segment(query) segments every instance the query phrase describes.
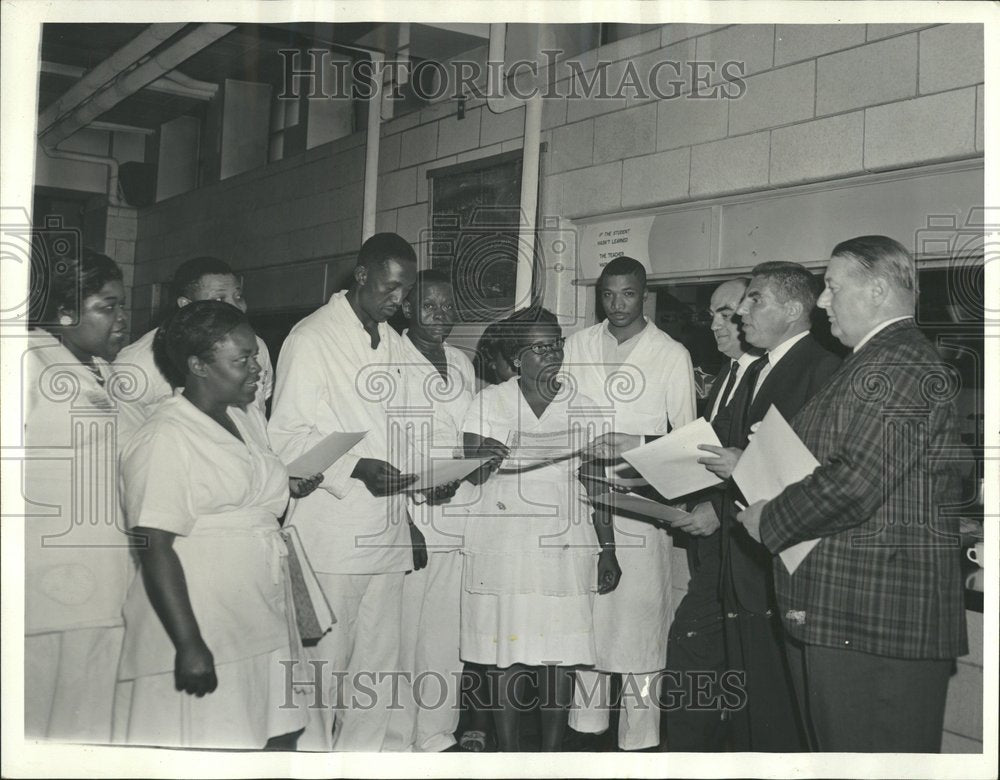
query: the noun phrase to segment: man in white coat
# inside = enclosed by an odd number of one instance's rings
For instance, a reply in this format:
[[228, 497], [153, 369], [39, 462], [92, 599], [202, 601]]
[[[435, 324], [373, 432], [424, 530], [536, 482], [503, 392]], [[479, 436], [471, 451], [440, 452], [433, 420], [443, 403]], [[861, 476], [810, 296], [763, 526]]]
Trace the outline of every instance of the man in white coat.
[[[455, 744], [454, 734], [460, 721], [462, 661], [459, 652], [463, 559], [461, 554], [469, 505], [476, 499], [476, 488], [466, 481], [444, 486], [429, 500], [419, 493], [412, 496], [409, 508], [413, 519], [425, 539], [427, 566], [410, 572], [404, 577], [403, 596], [400, 696], [401, 709], [392, 711], [387, 748], [423, 752], [442, 752]], [[412, 471], [425, 470], [435, 460], [462, 457], [463, 443], [462, 426], [475, 390], [475, 372], [469, 358], [446, 341], [456, 321], [452, 285], [447, 275], [428, 269], [418, 274], [417, 282], [401, 306], [410, 326], [404, 333], [405, 360], [403, 367], [405, 394], [391, 404], [392, 416], [389, 427], [402, 426], [409, 444]]]
[[[201, 256], [186, 261], [177, 268], [171, 281], [170, 290], [178, 309], [194, 301], [203, 300], [218, 300], [232, 305], [244, 312], [248, 311], [241, 280], [225, 261], [211, 256]], [[115, 362], [115, 366], [145, 380], [145, 386], [137, 389], [137, 395], [129, 404], [147, 420], [158, 405], [173, 394], [171, 379], [164, 372], [154, 353], [153, 342], [158, 328], [154, 328], [120, 351]], [[266, 402], [271, 397], [273, 386], [273, 370], [267, 345], [257, 336], [258, 353], [256, 358], [261, 370], [255, 402], [262, 412], [266, 412]]]
[[368, 432], [364, 438], [325, 472], [321, 489], [291, 504], [287, 521], [298, 529], [303, 545], [338, 621], [312, 650], [314, 673], [321, 672], [321, 680], [294, 680], [298, 683], [321, 683], [318, 709], [297, 746], [305, 750], [380, 751], [384, 747], [393, 697], [393, 673], [399, 669], [401, 602], [404, 573], [414, 568], [413, 548], [420, 532], [411, 532], [403, 490], [417, 478], [395, 467], [403, 458], [388, 426], [390, 400], [404, 390], [401, 365], [406, 361], [403, 339], [387, 324], [416, 281], [416, 259], [411, 246], [395, 233], [378, 233], [362, 245], [350, 289], [333, 294], [328, 303], [295, 325], [282, 347], [269, 433], [273, 448], [287, 464], [333, 432]]
[[[580, 733], [601, 733], [608, 728], [610, 717], [607, 692], [610, 673], [624, 674], [617, 745], [624, 750], [641, 750], [659, 744], [659, 672], [664, 669], [672, 608], [670, 565], [672, 545], [669, 535], [660, 527], [629, 518], [614, 517], [617, 555], [623, 574], [617, 590], [594, 601], [594, 619], [597, 654], [596, 671], [579, 671], [569, 726]], [[576, 381], [578, 391], [610, 407], [617, 433], [660, 436], [695, 419], [695, 394], [692, 363], [687, 350], [643, 316], [643, 305], [647, 297], [645, 268], [637, 260], [622, 255], [605, 265], [597, 284], [598, 297], [607, 319], [568, 338], [563, 369]]]

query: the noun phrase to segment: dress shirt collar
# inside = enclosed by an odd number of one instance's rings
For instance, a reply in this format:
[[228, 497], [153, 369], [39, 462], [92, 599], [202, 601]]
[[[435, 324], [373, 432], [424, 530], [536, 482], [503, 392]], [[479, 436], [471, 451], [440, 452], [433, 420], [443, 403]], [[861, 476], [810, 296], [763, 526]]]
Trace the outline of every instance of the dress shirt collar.
[[869, 341], [878, 333], [894, 323], [913, 318], [913, 315], [905, 315], [899, 317], [893, 318], [885, 321], [877, 325], [864, 336], [853, 349], [853, 352], [856, 353]]
[[809, 334], [809, 330], [805, 330], [787, 339], [768, 352], [766, 353], [768, 358], [768, 363], [772, 369], [793, 346]]
[[610, 332], [610, 327], [609, 320], [605, 319], [603, 322], [603, 329], [602, 334], [603, 338], [608, 339], [612, 342], [616, 348], [628, 345], [634, 345], [638, 340], [646, 331], [651, 323], [643, 314], [644, 325], [642, 329], [633, 336], [623, 342], [618, 342], [617, 338]]

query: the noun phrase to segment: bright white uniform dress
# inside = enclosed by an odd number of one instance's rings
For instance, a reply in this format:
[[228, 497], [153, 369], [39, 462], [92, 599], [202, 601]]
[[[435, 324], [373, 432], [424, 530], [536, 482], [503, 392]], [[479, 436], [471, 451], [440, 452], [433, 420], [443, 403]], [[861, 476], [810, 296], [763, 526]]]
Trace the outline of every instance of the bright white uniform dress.
[[[360, 457], [373, 458], [395, 464], [400, 461], [399, 443], [390, 438], [390, 401], [403, 393], [402, 338], [386, 323], [378, 324], [379, 346], [372, 350], [370, 338], [342, 291], [333, 295], [328, 303], [298, 323], [283, 344], [277, 372], [274, 402], [268, 428], [273, 448], [288, 464], [332, 432], [368, 432], [364, 439], [328, 469], [319, 488], [303, 500], [293, 500], [287, 521], [298, 529], [304, 547], [338, 621], [310, 652], [322, 676], [324, 724], [314, 717], [298, 744], [299, 750], [383, 750], [392, 700], [392, 676], [373, 682], [371, 674], [398, 670], [403, 573], [414, 568], [405, 496], [374, 497], [362, 482], [350, 476]], [[374, 706], [369, 690], [377, 691]]]
[[[460, 715], [462, 662], [459, 654], [462, 554], [467, 515], [477, 489], [465, 480], [448, 502], [432, 506], [418, 497], [407, 505], [414, 523], [422, 530], [429, 554], [425, 569], [410, 572], [404, 577], [400, 661], [400, 709], [392, 711], [386, 749], [437, 753], [452, 746]], [[403, 427], [412, 460], [404, 468], [413, 471], [434, 458], [462, 457], [463, 447], [462, 425], [474, 394], [475, 378], [472, 363], [461, 351], [446, 343], [447, 381], [404, 334], [404, 393], [390, 405], [394, 423]]]
[[[594, 600], [594, 617], [597, 651], [596, 668], [602, 672], [631, 673], [624, 681], [618, 743], [623, 750], [647, 749], [659, 743], [660, 712], [657, 702], [656, 672], [665, 668], [668, 636], [673, 612], [671, 572], [672, 539], [662, 528], [630, 518], [614, 517], [617, 555], [623, 574], [617, 589]], [[648, 321], [643, 331], [619, 346], [605, 321], [572, 335], [567, 341], [563, 369], [577, 381], [579, 391], [605, 406], [617, 432], [630, 434], [662, 435], [695, 419], [695, 395], [692, 364], [687, 349]], [[610, 725], [606, 675], [579, 670], [569, 725], [580, 732], [600, 733]]]
[[[461, 658], [468, 662], [507, 667], [513, 664], [540, 665], [592, 665], [596, 658], [591, 604], [596, 592], [598, 544], [592, 520], [592, 511], [583, 484], [578, 480], [579, 456], [529, 469], [495, 473], [479, 488], [476, 503], [471, 507], [466, 534], [464, 584], [461, 620]], [[516, 377], [501, 384], [485, 388], [472, 402], [463, 430], [506, 443], [514, 430], [520, 432], [522, 444], [538, 434], [559, 434], [579, 425], [593, 435], [601, 434], [603, 419], [594, 415], [594, 404], [565, 385], [538, 419], [522, 395]], [[570, 445], [570, 437], [562, 437], [563, 444]]]
[[28, 451], [24, 462], [25, 532], [25, 734], [26, 738], [102, 743], [111, 741], [115, 687], [114, 680], [122, 643], [122, 608], [132, 571], [128, 540], [117, 500], [117, 449], [139, 422], [116, 401], [115, 385], [106, 362], [96, 357], [93, 362], [105, 380], [104, 385], [56, 338], [42, 330], [30, 331], [21, 363], [24, 400], [24, 443]]
[[183, 568], [191, 603], [203, 639], [213, 655], [218, 682], [217, 690], [200, 698], [174, 689], [175, 648], [152, 606], [141, 575], [134, 579], [124, 609], [126, 630], [119, 679], [131, 683], [130, 711], [124, 733], [115, 736], [124, 743], [192, 747], [262, 748], [270, 737], [293, 732], [305, 726], [307, 711], [295, 705], [284, 662], [295, 661], [301, 653], [290, 602], [285, 563], [286, 548], [279, 534], [278, 516], [284, 511], [289, 497], [286, 468], [269, 447], [263, 417], [253, 405], [246, 411], [230, 406], [227, 412], [241, 434], [242, 443], [179, 393], [159, 406], [126, 447], [122, 456], [123, 487], [129, 526], [154, 528], [176, 534], [173, 545]]
[[[154, 356], [153, 343], [158, 328], [149, 331], [137, 340], [120, 351], [114, 363], [115, 368], [129, 367], [140, 376], [145, 378], [145, 387], [132, 403], [141, 411], [143, 418], [148, 418], [158, 405], [173, 395], [173, 389], [156, 364]], [[268, 348], [259, 335], [256, 339], [258, 347], [257, 359], [261, 370], [258, 380], [258, 387], [255, 397], [255, 403], [263, 414], [266, 410], [266, 403], [273, 393], [274, 374]]]

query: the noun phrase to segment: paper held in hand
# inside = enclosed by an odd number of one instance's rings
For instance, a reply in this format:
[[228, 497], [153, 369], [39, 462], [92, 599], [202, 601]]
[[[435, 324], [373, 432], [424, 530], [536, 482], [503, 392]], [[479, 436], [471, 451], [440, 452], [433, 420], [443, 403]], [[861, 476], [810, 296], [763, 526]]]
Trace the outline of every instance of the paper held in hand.
[[548, 433], [522, 433], [509, 437], [508, 445], [510, 449], [500, 466], [500, 471], [508, 472], [529, 469], [547, 463], [560, 461], [573, 457], [587, 444], [586, 431], [582, 429], [572, 429], [568, 430]]
[[[789, 485], [796, 483], [812, 473], [820, 464], [798, 437], [776, 407], [772, 405], [766, 414], [731, 475], [746, 499], [748, 505], [760, 501], [767, 501], [777, 496]], [[791, 575], [820, 540], [815, 539], [797, 543], [778, 554]]]
[[644, 445], [623, 453], [623, 457], [665, 498], [671, 499], [718, 484], [722, 481], [697, 461], [709, 454], [696, 448], [702, 444], [722, 446], [711, 425], [701, 417], [664, 436]]
[[639, 515], [641, 520], [646, 519], [652, 520], [669, 525], [673, 525], [689, 518], [689, 513], [666, 505], [656, 501], [633, 495], [612, 492], [608, 492], [592, 497], [593, 503], [606, 506], [616, 513], [626, 513], [630, 515]]
[[350, 433], [340, 432], [331, 433], [319, 442], [311, 449], [288, 464], [287, 469], [290, 477], [306, 478], [323, 473], [367, 435], [367, 431]]
[[484, 458], [458, 459], [454, 458], [441, 458], [439, 459], [432, 459], [421, 469], [414, 472], [418, 475], [418, 479], [407, 487], [407, 491], [419, 491], [433, 488], [463, 479], [490, 459]]

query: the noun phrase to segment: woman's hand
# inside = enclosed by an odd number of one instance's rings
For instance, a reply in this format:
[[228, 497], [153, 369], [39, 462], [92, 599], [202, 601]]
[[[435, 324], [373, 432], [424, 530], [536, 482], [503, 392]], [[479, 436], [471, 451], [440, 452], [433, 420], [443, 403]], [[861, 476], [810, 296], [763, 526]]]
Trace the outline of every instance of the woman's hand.
[[465, 441], [464, 446], [466, 457], [471, 458], [484, 458], [488, 459], [480, 468], [473, 471], [467, 478], [474, 485], [482, 484], [494, 472], [498, 469], [503, 460], [509, 453], [509, 447], [495, 439], [488, 437], [484, 438], [472, 433], [465, 433]]
[[638, 435], [632, 435], [620, 433], [607, 433], [596, 438], [585, 447], [580, 453], [585, 460], [615, 460], [621, 457], [623, 453], [642, 445], [642, 437]]
[[324, 474], [317, 474], [307, 478], [303, 478], [289, 477], [289, 489], [292, 498], [298, 499], [306, 497], [314, 491], [324, 479]]
[[712, 453], [716, 456], [699, 458], [697, 462], [704, 465], [706, 469], [725, 481], [730, 477], [742, 454], [742, 450], [734, 447], [725, 448], [707, 444], [698, 445], [699, 450]]
[[401, 474], [397, 468], [387, 462], [370, 458], [362, 458], [357, 463], [351, 476], [362, 481], [371, 494], [376, 497], [382, 497], [399, 493], [418, 479], [418, 474]]
[[218, 683], [214, 667], [214, 657], [202, 640], [197, 640], [182, 644], [176, 651], [174, 672], [176, 689], [200, 697], [215, 690]]
[[608, 545], [602, 547], [598, 560], [597, 570], [598, 580], [598, 594], [602, 595], [610, 593], [616, 589], [621, 577], [621, 570], [617, 560], [614, 546]]
[[454, 496], [461, 484], [461, 480], [443, 484], [424, 492], [428, 504], [434, 505], [446, 502]]
[[412, 523], [409, 524], [414, 566], [414, 571], [418, 571], [426, 566], [428, 562], [428, 554], [425, 539], [421, 531]]

